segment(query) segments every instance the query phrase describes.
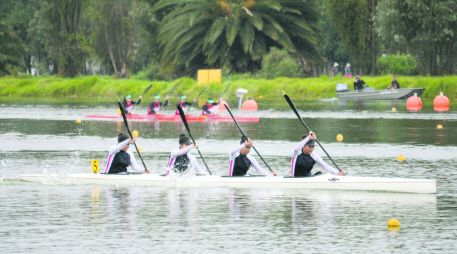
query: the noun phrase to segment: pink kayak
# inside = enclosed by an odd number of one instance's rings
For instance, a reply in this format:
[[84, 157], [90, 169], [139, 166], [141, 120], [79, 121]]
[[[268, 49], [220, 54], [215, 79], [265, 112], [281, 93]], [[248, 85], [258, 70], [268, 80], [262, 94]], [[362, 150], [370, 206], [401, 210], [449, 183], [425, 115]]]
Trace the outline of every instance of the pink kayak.
[[[144, 122], [151, 122], [155, 121], [166, 122], [177, 122], [181, 121], [180, 115], [170, 114], [157, 114], [153, 115], [143, 114], [128, 114], [127, 119], [131, 121]], [[201, 115], [197, 116], [193, 115], [186, 115], [186, 120], [189, 122], [231, 122], [233, 121], [230, 116], [226, 115]], [[122, 115], [86, 115], [86, 118], [101, 120], [111, 120], [113, 121], [122, 120]], [[260, 117], [246, 116], [237, 116], [236, 119], [239, 122], [251, 122], [256, 123], [260, 121]]]

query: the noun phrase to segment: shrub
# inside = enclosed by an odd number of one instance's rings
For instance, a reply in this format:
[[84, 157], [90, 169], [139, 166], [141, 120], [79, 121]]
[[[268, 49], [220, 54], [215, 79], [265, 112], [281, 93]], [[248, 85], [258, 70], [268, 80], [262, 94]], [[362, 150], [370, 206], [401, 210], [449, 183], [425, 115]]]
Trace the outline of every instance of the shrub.
[[269, 79], [279, 77], [300, 77], [304, 76], [304, 72], [297, 62], [286, 50], [282, 50], [275, 48], [271, 48], [269, 53], [263, 57], [263, 62], [262, 66], [261, 75], [262, 76]]
[[389, 55], [378, 58], [377, 65], [377, 70], [378, 74], [382, 74], [383, 75], [387, 74], [408, 75], [417, 75], [417, 63], [415, 58], [409, 55], [393, 54], [395, 55]]

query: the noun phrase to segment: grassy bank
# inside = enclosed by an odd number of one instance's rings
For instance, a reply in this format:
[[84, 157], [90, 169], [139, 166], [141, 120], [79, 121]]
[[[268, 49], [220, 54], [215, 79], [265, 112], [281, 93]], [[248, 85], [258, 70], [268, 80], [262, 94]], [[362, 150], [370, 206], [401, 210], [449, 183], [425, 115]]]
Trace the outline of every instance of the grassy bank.
[[[141, 94], [148, 85], [152, 83], [154, 87], [146, 94], [146, 100], [150, 101], [154, 94], [178, 96], [184, 94], [193, 99], [202, 89], [193, 78], [183, 78], [172, 81], [155, 81], [128, 79], [116, 79], [105, 76], [85, 76], [70, 79], [55, 77], [0, 77], [0, 97], [7, 99], [33, 98], [43, 100], [64, 100], [84, 103], [91, 102], [113, 102], [117, 96], [121, 97], [130, 93], [135, 97]], [[313, 100], [336, 97], [335, 87], [337, 83], [347, 83], [351, 89], [353, 80], [342, 77], [296, 78], [278, 78], [270, 80], [250, 78], [243, 76], [231, 76], [223, 78], [223, 85], [212, 84], [208, 86], [206, 92], [202, 95], [201, 100], [211, 97], [217, 98], [228, 85], [229, 87], [224, 97], [231, 102], [236, 102], [235, 89], [242, 88], [249, 90], [248, 95], [263, 105], [283, 103], [282, 96], [284, 92], [298, 100]], [[399, 76], [398, 79], [402, 88], [411, 87], [424, 87], [425, 91], [422, 96], [423, 100], [432, 100], [443, 88], [445, 93], [451, 100], [451, 105], [457, 96], [457, 76], [435, 77], [407, 76]], [[362, 77], [362, 79], [370, 86], [377, 89], [384, 89], [390, 82], [391, 76]], [[177, 88], [173, 89], [178, 84]]]

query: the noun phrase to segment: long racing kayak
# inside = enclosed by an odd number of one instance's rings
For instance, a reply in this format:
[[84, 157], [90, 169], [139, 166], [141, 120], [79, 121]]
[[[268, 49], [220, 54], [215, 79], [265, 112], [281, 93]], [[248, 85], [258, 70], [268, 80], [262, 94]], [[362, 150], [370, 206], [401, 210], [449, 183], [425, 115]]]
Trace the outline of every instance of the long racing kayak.
[[[153, 115], [143, 114], [128, 114], [126, 118], [130, 121], [143, 122], [151, 122], [155, 121], [166, 122], [177, 122], [181, 121], [180, 115], [170, 114], [157, 114]], [[221, 115], [216, 114], [212, 115], [186, 115], [187, 122], [231, 122], [233, 121], [229, 115]], [[115, 121], [122, 120], [122, 115], [86, 115], [85, 117], [90, 119], [110, 121]], [[239, 122], [249, 122], [256, 123], [260, 121], [260, 117], [248, 116], [237, 116], [236, 119]]]
[[341, 176], [337, 176], [330, 174], [325, 174], [313, 177], [298, 178], [277, 176], [248, 176], [240, 177], [214, 176], [193, 176], [187, 177], [167, 176], [163, 176], [155, 174], [128, 174], [124, 175], [108, 174], [99, 174], [82, 173], [78, 174], [70, 174], [62, 176], [55, 175], [33, 174], [24, 174], [19, 176], [20, 180], [32, 182], [39, 182], [47, 184], [90, 184], [113, 185], [128, 185], [178, 187], [222, 187], [245, 188], [270, 188], [303, 189], [340, 190], [355, 191], [371, 191], [392, 192], [415, 193], [429, 194], [436, 193], [436, 180], [421, 179], [371, 177]]

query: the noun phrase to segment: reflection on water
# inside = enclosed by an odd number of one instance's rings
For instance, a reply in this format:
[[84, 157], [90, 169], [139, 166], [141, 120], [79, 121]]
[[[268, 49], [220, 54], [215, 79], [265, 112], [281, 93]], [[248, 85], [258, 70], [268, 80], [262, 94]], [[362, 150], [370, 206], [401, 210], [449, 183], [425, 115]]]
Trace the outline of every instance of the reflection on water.
[[[44, 252], [57, 253], [65, 251], [81, 252], [91, 250], [98, 252], [120, 252], [153, 251], [160, 253], [231, 252], [242, 249], [241, 253], [264, 252], [276, 253], [287, 251], [302, 253], [304, 241], [308, 248], [318, 252], [335, 251], [351, 254], [354, 249], [377, 252], [380, 248], [386, 251], [417, 252], [417, 242], [428, 241], [426, 249], [448, 251], [452, 249], [452, 239], [447, 238], [450, 228], [457, 226], [453, 219], [457, 210], [445, 210], [446, 216], [439, 221], [433, 220], [443, 215], [437, 207], [436, 195], [393, 194], [384, 193], [287, 190], [213, 188], [209, 189], [191, 188], [163, 188], [84, 186], [65, 186], [13, 185], [2, 187], [0, 216], [8, 219], [0, 221], [0, 245], [5, 253], [31, 251], [37, 253]], [[398, 217], [402, 224], [400, 231], [394, 234], [386, 230], [386, 221], [392, 217]], [[429, 238], [430, 232], [435, 232], [436, 241]], [[8, 193], [15, 193], [15, 199], [8, 198]]]

